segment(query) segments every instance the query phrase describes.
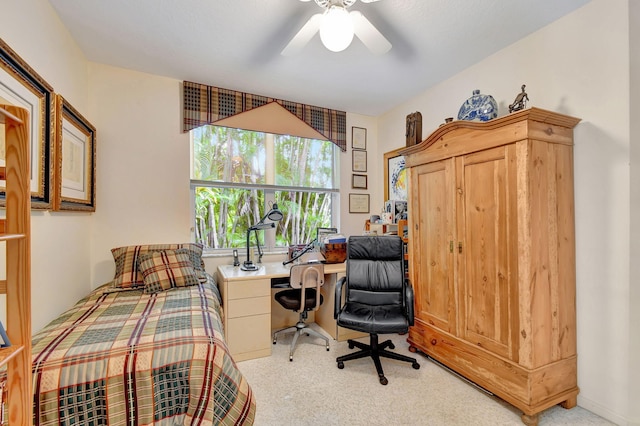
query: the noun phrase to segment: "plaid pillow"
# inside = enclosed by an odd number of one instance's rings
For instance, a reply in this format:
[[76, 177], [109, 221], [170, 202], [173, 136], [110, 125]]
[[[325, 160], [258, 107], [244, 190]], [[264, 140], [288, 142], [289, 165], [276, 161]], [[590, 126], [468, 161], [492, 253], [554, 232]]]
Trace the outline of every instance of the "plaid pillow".
[[178, 287], [183, 287], [197, 285], [200, 283], [190, 257], [190, 252], [186, 249], [156, 251], [140, 255], [138, 259], [139, 265], [139, 270], [143, 277], [144, 281], [144, 293], [153, 293]]
[[181, 244], [164, 244], [144, 245], [126, 246], [115, 248], [111, 250], [115, 262], [116, 268], [113, 285], [115, 288], [129, 289], [133, 289], [144, 286], [144, 280], [138, 269], [139, 259], [140, 255], [158, 251], [185, 249], [189, 250], [189, 256], [198, 277], [202, 282], [206, 282], [206, 275], [202, 258], [203, 245], [192, 243], [183, 243]]

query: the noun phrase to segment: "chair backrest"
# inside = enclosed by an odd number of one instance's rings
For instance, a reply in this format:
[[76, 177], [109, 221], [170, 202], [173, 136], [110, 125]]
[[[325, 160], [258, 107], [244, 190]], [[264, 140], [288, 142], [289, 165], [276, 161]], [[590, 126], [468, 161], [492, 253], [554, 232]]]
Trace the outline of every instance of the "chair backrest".
[[363, 303], [370, 305], [403, 305], [405, 301], [405, 279], [403, 242], [399, 236], [351, 236], [348, 241], [347, 248], [346, 291], [345, 297], [347, 301]]
[[321, 300], [320, 295], [320, 289], [324, 283], [324, 264], [320, 263], [307, 263], [303, 264], [293, 264], [290, 271], [290, 286], [295, 289], [300, 289], [301, 293], [301, 300], [304, 301], [305, 299], [306, 290], [311, 288], [316, 290], [316, 306], [311, 310], [316, 310], [320, 305]]

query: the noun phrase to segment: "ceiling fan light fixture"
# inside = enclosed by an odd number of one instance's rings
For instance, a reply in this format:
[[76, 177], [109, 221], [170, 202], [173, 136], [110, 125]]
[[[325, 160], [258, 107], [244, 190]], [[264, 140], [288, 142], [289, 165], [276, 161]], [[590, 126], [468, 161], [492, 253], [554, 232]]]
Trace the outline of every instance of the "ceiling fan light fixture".
[[354, 34], [354, 26], [350, 15], [344, 7], [336, 5], [331, 5], [324, 14], [320, 29], [320, 37], [323, 44], [326, 48], [334, 52], [339, 52], [347, 48], [352, 42]]

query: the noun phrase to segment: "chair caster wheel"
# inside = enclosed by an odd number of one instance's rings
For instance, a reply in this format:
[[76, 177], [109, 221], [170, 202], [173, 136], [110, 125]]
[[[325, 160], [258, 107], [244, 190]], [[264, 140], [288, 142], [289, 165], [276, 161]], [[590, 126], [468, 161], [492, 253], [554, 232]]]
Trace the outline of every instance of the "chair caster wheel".
[[416, 369], [416, 370], [420, 368], [420, 364], [416, 362], [415, 361], [412, 365], [413, 368]]
[[330, 348], [328, 344], [326, 347], [326, 351], [330, 351]]
[[355, 346], [350, 340], [348, 343], [348, 345], [349, 349], [353, 349]]
[[340, 369], [344, 369], [344, 362], [340, 361], [337, 364], [338, 368]]
[[290, 359], [290, 362], [294, 361], [293, 360], [293, 358], [291, 355], [289, 359]]
[[388, 382], [387, 378], [383, 376], [379, 376], [379, 380], [382, 385], [387, 385], [388, 383]]
[[390, 343], [389, 347], [391, 350], [395, 349], [395, 345], [392, 343]]
[[276, 343], [276, 339], [274, 339], [273, 342], [274, 346]]

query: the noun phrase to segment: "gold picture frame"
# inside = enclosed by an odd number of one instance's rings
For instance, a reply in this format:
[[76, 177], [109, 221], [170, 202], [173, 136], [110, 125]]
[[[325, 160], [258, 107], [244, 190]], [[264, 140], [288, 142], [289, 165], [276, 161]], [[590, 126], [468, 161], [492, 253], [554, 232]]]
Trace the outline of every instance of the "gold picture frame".
[[[27, 109], [29, 116], [28, 130], [30, 141], [30, 178], [31, 208], [44, 210], [52, 207], [54, 125], [54, 109], [55, 95], [52, 87], [41, 77], [14, 51], [0, 38], [0, 104], [13, 105]], [[0, 180], [0, 205], [5, 206], [5, 182]], [[4, 166], [4, 139], [0, 139], [0, 166]], [[0, 134], [5, 135], [2, 130]]]
[[407, 200], [407, 179], [405, 167], [405, 159], [399, 152], [406, 148], [399, 148], [385, 153], [384, 154], [384, 200]]
[[55, 150], [56, 154], [55, 185], [53, 208], [56, 211], [81, 211], [94, 212], [96, 207], [95, 186], [96, 151], [96, 128], [85, 118], [61, 95], [56, 96], [56, 137]]

